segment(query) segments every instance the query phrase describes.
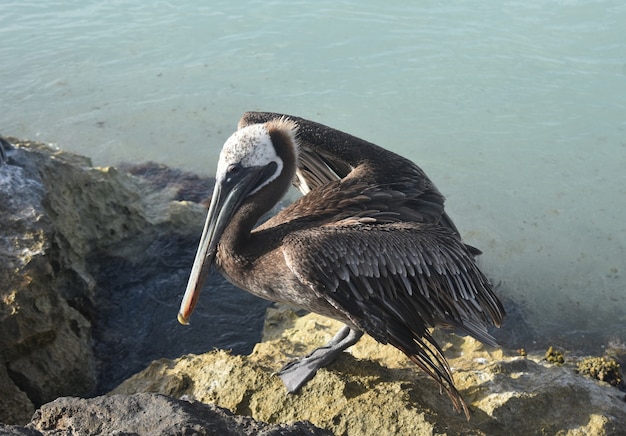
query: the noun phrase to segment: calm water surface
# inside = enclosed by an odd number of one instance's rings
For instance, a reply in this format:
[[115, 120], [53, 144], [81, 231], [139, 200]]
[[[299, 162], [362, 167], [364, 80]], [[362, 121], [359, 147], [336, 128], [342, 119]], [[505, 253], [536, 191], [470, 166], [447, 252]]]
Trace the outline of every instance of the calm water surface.
[[331, 125], [406, 155], [422, 166], [448, 198], [448, 209], [468, 241], [484, 250], [481, 263], [504, 297], [514, 303], [523, 317], [547, 340], [588, 348], [626, 339], [626, 15], [624, 1], [582, 1], [422, 2], [328, 1], [214, 1], [204, 7], [190, 2], [68, 0], [4, 2], [0, 5], [0, 133], [39, 140], [92, 157], [96, 165], [153, 160], [207, 175], [213, 174], [221, 145], [234, 129], [240, 114], [247, 110], [269, 110], [290, 113]]

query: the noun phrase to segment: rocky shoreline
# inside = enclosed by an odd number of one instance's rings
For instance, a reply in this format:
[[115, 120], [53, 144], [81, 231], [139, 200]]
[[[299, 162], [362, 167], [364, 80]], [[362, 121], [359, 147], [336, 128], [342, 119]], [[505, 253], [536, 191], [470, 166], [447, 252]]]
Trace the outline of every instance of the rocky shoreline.
[[[146, 301], [179, 299], [176, 290], [190, 264], [205, 212], [201, 201], [211, 192], [211, 181], [156, 165], [139, 167], [95, 168], [87, 158], [59, 151], [43, 144], [9, 138], [12, 144], [0, 164], [0, 363], [0, 434], [176, 434], [481, 434], [626, 434], [626, 401], [622, 383], [601, 382], [579, 374], [576, 364], [583, 359], [567, 358], [563, 364], [547, 361], [543, 352], [491, 349], [469, 338], [437, 332], [453, 370], [457, 385], [470, 407], [471, 421], [453, 411], [446, 397], [398, 351], [365, 338], [329, 368], [323, 370], [297, 395], [288, 395], [273, 372], [290, 360], [327, 341], [339, 326], [335, 322], [312, 314], [301, 316], [284, 307], [268, 309], [262, 340], [251, 350], [232, 353], [220, 350], [200, 354], [212, 346], [199, 344], [196, 355], [181, 355], [161, 318], [154, 314], [153, 327], [163, 338], [163, 354], [154, 353], [153, 362], [106, 395], [92, 397], [121, 382], [117, 365], [120, 361], [131, 362], [133, 373], [145, 367], [136, 356], [147, 353], [127, 337], [148, 341], [151, 337], [136, 333], [146, 329], [133, 320], [132, 310], [152, 310]], [[100, 329], [103, 317], [117, 312], [122, 323], [119, 335], [110, 337]], [[129, 284], [124, 272], [135, 273], [130, 295], [147, 297], [132, 307], [125, 307]], [[624, 354], [610, 356], [623, 364]], [[260, 333], [261, 326], [246, 326]]]

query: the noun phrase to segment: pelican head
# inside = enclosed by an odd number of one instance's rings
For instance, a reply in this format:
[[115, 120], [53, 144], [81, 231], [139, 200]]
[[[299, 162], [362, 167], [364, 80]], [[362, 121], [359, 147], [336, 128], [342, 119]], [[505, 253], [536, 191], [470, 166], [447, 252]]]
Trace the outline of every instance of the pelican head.
[[292, 155], [297, 152], [296, 132], [297, 128], [295, 122], [285, 119], [280, 119], [261, 124], [255, 124], [240, 128], [225, 142], [219, 157], [216, 174], [216, 181], [205, 224], [190, 276], [178, 315], [178, 321], [182, 324], [187, 324], [196, 304], [201, 289], [215, 258], [220, 238], [235, 213], [247, 198], [255, 195], [281, 175], [284, 165], [275, 141], [281, 139], [281, 144], [286, 142], [291, 149]]

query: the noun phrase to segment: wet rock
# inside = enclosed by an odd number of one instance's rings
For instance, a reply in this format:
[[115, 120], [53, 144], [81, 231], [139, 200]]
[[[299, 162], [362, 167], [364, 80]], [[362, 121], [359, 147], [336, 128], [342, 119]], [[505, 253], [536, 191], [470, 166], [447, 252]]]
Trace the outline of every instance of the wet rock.
[[210, 201], [210, 196], [213, 190], [214, 180], [208, 180], [197, 175], [174, 168], [170, 168], [165, 165], [153, 162], [147, 162], [139, 164], [130, 164], [124, 163], [119, 165], [119, 169], [139, 177], [149, 182], [155, 191], [161, 191], [166, 189], [174, 192], [173, 199], [180, 201], [189, 201], [197, 203], [202, 203], [208, 208]]
[[457, 386], [469, 404], [471, 421], [454, 412], [447, 397], [441, 395], [435, 383], [411, 364], [400, 352], [391, 347], [378, 344], [369, 337], [362, 340], [327, 369], [322, 369], [297, 395], [287, 394], [279, 378], [271, 374], [288, 361], [328, 341], [339, 327], [337, 322], [312, 314], [300, 318], [288, 310], [271, 309], [266, 326], [266, 341], [258, 344], [250, 356], [235, 356], [223, 351], [215, 351], [201, 355], [188, 355], [175, 360], [159, 360], [115, 389], [114, 393], [158, 392], [175, 397], [183, 397], [217, 405], [262, 421], [274, 423], [307, 420], [338, 435], [393, 434], [466, 434], [480, 435], [503, 434], [622, 434], [626, 424], [626, 404], [623, 392], [578, 375], [573, 366], [548, 364], [540, 354], [523, 357], [487, 347], [469, 337], [463, 338], [450, 334], [437, 333], [453, 369]]

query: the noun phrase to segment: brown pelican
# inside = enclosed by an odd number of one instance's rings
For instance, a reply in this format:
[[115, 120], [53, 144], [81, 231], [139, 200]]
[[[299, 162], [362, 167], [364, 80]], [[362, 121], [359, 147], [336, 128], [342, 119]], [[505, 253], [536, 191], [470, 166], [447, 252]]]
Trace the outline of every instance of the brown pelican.
[[[321, 368], [367, 333], [381, 343], [395, 346], [443, 387], [457, 410], [463, 409], [469, 420], [468, 408], [454, 385], [449, 365], [428, 329], [437, 326], [451, 327], [493, 346], [497, 345], [485, 327], [491, 323], [499, 327], [505, 313], [489, 282], [477, 267], [474, 258], [480, 251], [463, 243], [458, 231], [444, 210], [444, 198], [422, 170], [410, 161], [385, 149], [337, 130], [297, 117], [271, 113], [250, 113], [243, 115], [236, 132], [224, 143], [217, 167], [216, 182], [205, 225], [178, 317], [181, 324], [187, 324], [211, 265], [215, 262], [219, 271], [233, 284], [265, 299], [289, 304], [339, 320], [346, 324], [329, 343], [301, 359], [286, 365], [279, 373], [289, 392], [295, 392]], [[263, 224], [253, 229], [258, 220], [282, 198], [292, 181], [305, 195]]]

